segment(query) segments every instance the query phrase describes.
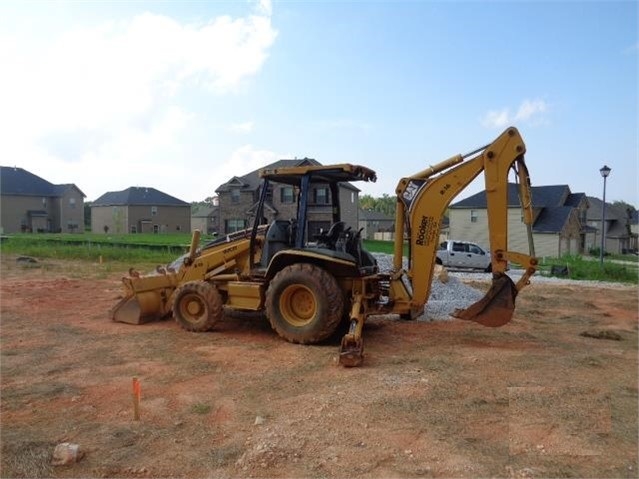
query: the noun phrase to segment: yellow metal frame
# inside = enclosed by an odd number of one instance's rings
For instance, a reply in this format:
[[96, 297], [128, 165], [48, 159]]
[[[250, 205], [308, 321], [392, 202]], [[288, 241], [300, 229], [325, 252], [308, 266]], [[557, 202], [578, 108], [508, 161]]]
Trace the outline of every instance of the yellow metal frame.
[[536, 269], [537, 262], [532, 256], [507, 251], [507, 241], [508, 175], [511, 168], [516, 167], [519, 180], [525, 224], [530, 227], [533, 220], [529, 175], [523, 159], [526, 148], [523, 140], [516, 128], [511, 127], [474, 157], [465, 161], [463, 156], [458, 155], [409, 177], [401, 179], [396, 190], [398, 199], [396, 217], [396, 234], [394, 252], [394, 268], [397, 273], [402, 271], [403, 232], [406, 217], [413, 230], [410, 235], [410, 265], [406, 274], [414, 288], [411, 295], [400, 281], [401, 274], [396, 274], [391, 283], [391, 299], [394, 303], [393, 312], [406, 313], [412, 308], [424, 306], [430, 293], [437, 249], [439, 244], [440, 222], [450, 202], [483, 171], [485, 178], [492, 267], [493, 273], [505, 273], [509, 259], [515, 259], [526, 267], [527, 272], [517, 288], [522, 289]]

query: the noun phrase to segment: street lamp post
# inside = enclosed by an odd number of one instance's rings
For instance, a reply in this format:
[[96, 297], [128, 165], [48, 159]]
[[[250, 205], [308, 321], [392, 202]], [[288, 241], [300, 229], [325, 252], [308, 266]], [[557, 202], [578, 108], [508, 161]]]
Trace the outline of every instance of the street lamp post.
[[605, 165], [599, 170], [604, 182], [603, 185], [603, 192], [602, 215], [601, 243], [600, 254], [600, 266], [603, 267], [604, 250], [606, 233], [605, 220], [606, 198], [606, 180], [612, 169]]

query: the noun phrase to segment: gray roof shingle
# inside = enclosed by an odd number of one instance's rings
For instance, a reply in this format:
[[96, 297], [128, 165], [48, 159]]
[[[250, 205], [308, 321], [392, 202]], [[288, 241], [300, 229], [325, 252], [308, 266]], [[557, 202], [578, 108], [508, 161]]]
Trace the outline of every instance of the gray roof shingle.
[[66, 184], [56, 185], [22, 168], [0, 166], [0, 193], [4, 195], [29, 196], [50, 197], [60, 197], [70, 188], [75, 188], [83, 197], [87, 196], [74, 184]]
[[55, 185], [44, 179], [26, 170], [16, 167], [8, 167], [2, 166], [0, 169], [0, 192], [4, 195], [35, 196], [48, 197], [55, 197], [59, 196]]
[[574, 208], [571, 206], [561, 206], [559, 207], [549, 207], [543, 208], [533, 225], [533, 232], [540, 233], [553, 233], [560, 232], [567, 223]]
[[[548, 185], [531, 187], [531, 194], [533, 207], [540, 210], [532, 228], [535, 233], [558, 233], [563, 229], [569, 220], [572, 212], [584, 201], [591, 203], [584, 193], [571, 193], [568, 185]], [[483, 209], [487, 208], [486, 194], [485, 190], [449, 206], [452, 208], [465, 209], [474, 208]], [[518, 184], [508, 183], [508, 207], [519, 207]]]
[[92, 206], [132, 206], [136, 205], [151, 206], [191, 206], [186, 202], [150, 187], [130, 187], [125, 190], [105, 193], [92, 203]]
[[[571, 193], [568, 185], [549, 185], [547, 186], [537, 186], [531, 188], [532, 200], [534, 207], [540, 207], [565, 206], [566, 196], [570, 197]], [[486, 194], [485, 190], [451, 205], [451, 208], [487, 208]], [[519, 206], [518, 185], [514, 183], [508, 183], [508, 207], [514, 207]], [[581, 192], [574, 195], [583, 195]]]
[[395, 219], [394, 217], [381, 212], [371, 210], [361, 209], [359, 211], [359, 219], [369, 221], [394, 221]]

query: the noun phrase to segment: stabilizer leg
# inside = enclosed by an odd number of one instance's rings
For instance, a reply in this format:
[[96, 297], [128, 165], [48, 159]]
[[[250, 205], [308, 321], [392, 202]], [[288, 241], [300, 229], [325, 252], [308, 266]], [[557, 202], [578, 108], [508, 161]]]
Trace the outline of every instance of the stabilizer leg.
[[362, 294], [357, 294], [354, 299], [350, 317], [350, 324], [349, 331], [342, 339], [339, 354], [339, 364], [346, 367], [356, 367], [361, 365], [363, 361], [363, 346], [362, 333], [365, 317], [362, 311]]

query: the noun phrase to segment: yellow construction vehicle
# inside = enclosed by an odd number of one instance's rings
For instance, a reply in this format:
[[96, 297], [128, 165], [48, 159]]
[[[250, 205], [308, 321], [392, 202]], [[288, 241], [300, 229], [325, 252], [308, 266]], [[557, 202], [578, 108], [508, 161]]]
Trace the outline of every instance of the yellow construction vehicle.
[[[399, 181], [396, 191], [397, 197], [393, 267], [391, 271], [380, 272], [375, 258], [363, 248], [359, 231], [353, 231], [341, 221], [338, 188], [339, 182], [376, 181], [375, 172], [363, 166], [347, 164], [266, 169], [259, 172], [263, 181], [253, 227], [199, 247], [199, 232], [194, 232], [188, 254], [149, 275], [141, 275], [132, 269], [124, 279], [125, 296], [111, 311], [112, 320], [137, 324], [172, 314], [180, 326], [189, 331], [208, 331], [223, 318], [225, 309], [264, 312], [274, 330], [287, 341], [304, 344], [318, 343], [332, 335], [342, 321], [350, 321], [349, 330], [342, 340], [339, 355], [340, 365], [360, 366], [363, 356], [362, 329], [367, 316], [396, 313], [405, 319], [413, 319], [420, 315], [429, 296], [435, 265], [442, 216], [453, 198], [481, 173], [485, 176], [493, 280], [490, 290], [481, 300], [464, 310], [456, 310], [455, 317], [494, 327], [506, 324], [513, 316], [515, 298], [536, 270], [531, 226], [533, 220], [529, 175], [524, 161], [525, 145], [517, 129], [511, 126], [491, 143], [464, 155], [458, 155]], [[507, 202], [508, 176], [513, 169], [517, 178], [524, 222], [527, 226], [530, 251], [526, 254], [507, 250]], [[260, 224], [270, 181], [292, 185], [299, 190], [296, 219]], [[318, 182], [331, 188], [333, 224], [327, 232], [310, 238], [306, 231], [309, 191]], [[509, 262], [520, 264], [525, 272], [516, 285], [505, 273]], [[408, 267], [403, 268], [403, 248], [408, 241]]]

